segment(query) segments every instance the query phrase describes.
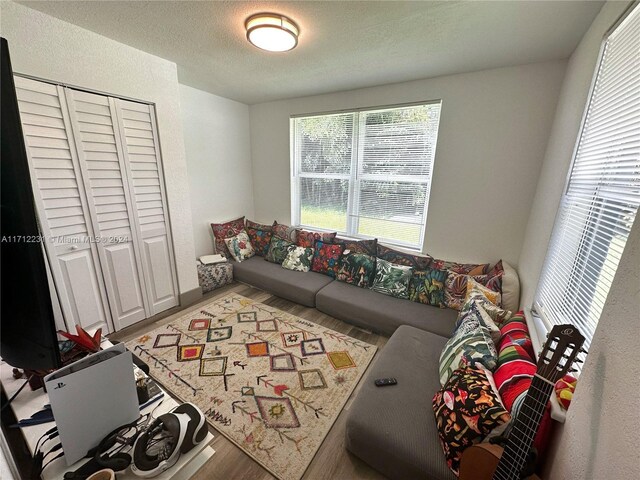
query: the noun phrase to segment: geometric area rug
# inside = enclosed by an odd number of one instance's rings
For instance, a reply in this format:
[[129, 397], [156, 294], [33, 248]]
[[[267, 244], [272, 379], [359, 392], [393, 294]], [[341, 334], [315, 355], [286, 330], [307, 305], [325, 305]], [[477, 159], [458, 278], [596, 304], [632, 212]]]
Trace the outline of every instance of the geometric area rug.
[[375, 354], [376, 347], [282, 311], [236, 294], [229, 294], [127, 343], [127, 347], [149, 365], [151, 376], [181, 400], [194, 403], [203, 411], [212, 426], [281, 480], [300, 480]]

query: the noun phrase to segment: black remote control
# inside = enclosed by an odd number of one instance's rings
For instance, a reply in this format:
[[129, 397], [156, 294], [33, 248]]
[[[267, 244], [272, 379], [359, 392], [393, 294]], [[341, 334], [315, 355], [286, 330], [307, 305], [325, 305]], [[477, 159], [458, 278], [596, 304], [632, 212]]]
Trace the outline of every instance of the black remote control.
[[376, 386], [380, 387], [392, 385], [396, 385], [398, 381], [394, 378], [390, 377], [388, 378], [384, 378], [376, 379], [374, 383], [375, 383]]

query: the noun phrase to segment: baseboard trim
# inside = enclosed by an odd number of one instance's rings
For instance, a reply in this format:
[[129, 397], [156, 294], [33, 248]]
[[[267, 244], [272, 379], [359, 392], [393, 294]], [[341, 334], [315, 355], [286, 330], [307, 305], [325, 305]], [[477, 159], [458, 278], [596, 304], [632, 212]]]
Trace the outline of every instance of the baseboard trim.
[[202, 289], [200, 286], [196, 288], [186, 292], [181, 293], [179, 297], [180, 306], [184, 308], [189, 306], [197, 302], [201, 299], [203, 295]]

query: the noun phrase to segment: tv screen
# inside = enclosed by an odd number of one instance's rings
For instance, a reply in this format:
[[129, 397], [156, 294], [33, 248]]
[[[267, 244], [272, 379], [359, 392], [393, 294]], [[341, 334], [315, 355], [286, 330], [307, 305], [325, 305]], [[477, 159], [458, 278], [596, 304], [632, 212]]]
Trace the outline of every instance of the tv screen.
[[2, 37], [0, 66], [1, 82], [0, 114], [1, 132], [0, 187], [1, 243], [0, 260], [1, 280], [0, 297], [0, 354], [7, 363], [16, 367], [36, 370], [54, 369], [60, 367], [60, 357], [46, 269], [43, 245], [41, 245], [27, 157], [22, 130], [7, 41]]

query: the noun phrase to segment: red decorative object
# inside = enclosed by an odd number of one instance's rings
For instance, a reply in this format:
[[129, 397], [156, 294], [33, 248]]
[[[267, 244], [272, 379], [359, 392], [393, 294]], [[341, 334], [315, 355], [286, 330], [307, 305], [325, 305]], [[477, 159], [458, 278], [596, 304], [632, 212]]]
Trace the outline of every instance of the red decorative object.
[[81, 348], [93, 353], [100, 351], [100, 346], [102, 329], [100, 327], [92, 337], [80, 326], [76, 324], [77, 335], [62, 331], [58, 331], [58, 334], [72, 341]]

